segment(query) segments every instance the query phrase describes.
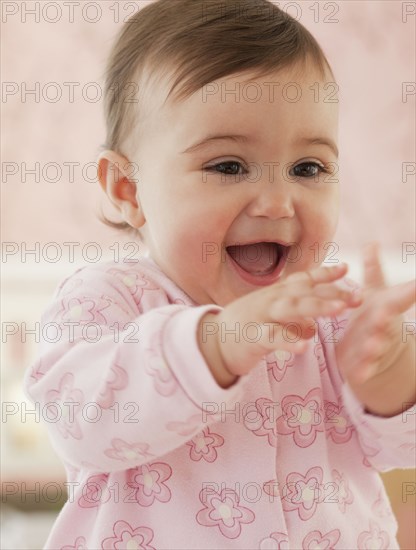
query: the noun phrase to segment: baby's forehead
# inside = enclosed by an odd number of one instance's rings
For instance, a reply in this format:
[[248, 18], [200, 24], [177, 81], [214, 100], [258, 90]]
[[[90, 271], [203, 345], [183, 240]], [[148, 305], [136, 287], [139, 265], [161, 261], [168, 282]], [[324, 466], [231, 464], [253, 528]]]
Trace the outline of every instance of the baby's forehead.
[[179, 83], [172, 94], [172, 90], [175, 72], [168, 75], [164, 73], [155, 73], [148, 77], [146, 82], [142, 85], [143, 93], [141, 104], [148, 115], [165, 110], [174, 109], [184, 103], [191, 105], [203, 107], [210, 103], [224, 103], [253, 104], [266, 99], [270, 102], [277, 102], [283, 98], [288, 104], [297, 102], [300, 97], [305, 97], [307, 91], [313, 86], [325, 88], [330, 84], [337, 88], [334, 78], [328, 70], [324, 75], [313, 63], [293, 65], [275, 70], [263, 71], [253, 69], [225, 75], [214, 81], [205, 83], [202, 87], [192, 89], [184, 97], [180, 97], [181, 87], [184, 83]]
[[303, 121], [305, 132], [323, 132], [325, 128], [333, 127], [335, 132], [337, 113], [337, 103], [323, 103], [323, 89], [332, 83], [333, 87], [330, 91], [336, 92], [336, 85], [331, 74], [322, 75], [318, 69], [312, 66], [300, 67], [292, 67], [267, 72], [247, 71], [226, 75], [197, 89], [183, 99], [178, 99], [171, 91], [176, 75], [174, 71], [168, 75], [164, 72], [158, 72], [148, 75], [141, 90], [142, 94], [139, 104], [139, 130], [143, 139], [149, 140], [156, 137], [161, 140], [169, 137], [178, 140], [192, 132], [193, 135], [230, 128], [232, 134], [236, 127], [249, 133], [262, 133], [262, 127], [269, 124], [271, 113], [277, 122], [281, 115], [294, 118], [301, 106], [308, 119]]

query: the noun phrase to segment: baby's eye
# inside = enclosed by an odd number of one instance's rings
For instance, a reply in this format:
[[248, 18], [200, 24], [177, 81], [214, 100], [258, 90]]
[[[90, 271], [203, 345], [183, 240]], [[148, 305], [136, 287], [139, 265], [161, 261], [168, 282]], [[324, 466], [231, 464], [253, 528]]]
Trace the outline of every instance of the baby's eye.
[[[247, 172], [239, 162], [235, 161], [225, 161], [212, 166], [206, 167], [205, 170], [211, 172], [217, 172], [225, 175], [226, 176], [232, 176], [243, 175]], [[239, 167], [243, 168], [244, 172], [239, 174]]]
[[316, 177], [321, 173], [328, 173], [328, 170], [324, 166], [319, 164], [315, 162], [302, 162], [290, 170], [289, 174], [297, 177], [308, 178]]

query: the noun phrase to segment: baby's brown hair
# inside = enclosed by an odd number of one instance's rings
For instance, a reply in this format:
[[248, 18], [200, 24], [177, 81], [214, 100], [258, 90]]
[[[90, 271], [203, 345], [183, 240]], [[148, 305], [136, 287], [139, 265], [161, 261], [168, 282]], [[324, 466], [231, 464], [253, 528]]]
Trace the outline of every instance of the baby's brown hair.
[[[169, 74], [174, 78], [166, 102], [172, 94], [175, 101], [184, 100], [209, 83], [233, 74], [250, 70], [260, 77], [293, 65], [303, 66], [308, 56], [323, 77], [327, 69], [332, 74], [331, 68], [320, 46], [308, 30], [297, 20], [280, 9], [269, 0], [158, 0], [139, 11], [128, 20], [119, 33], [110, 54], [105, 73], [104, 102], [106, 127], [106, 140], [101, 149], [109, 149], [128, 157], [126, 143], [133, 130], [137, 130], [136, 140], [140, 134], [141, 120], [145, 113], [144, 102], [133, 97], [136, 88], [144, 98], [151, 77], [166, 78]], [[98, 218], [106, 225], [141, 236], [139, 231], [125, 222], [117, 223], [109, 220], [101, 213]]]

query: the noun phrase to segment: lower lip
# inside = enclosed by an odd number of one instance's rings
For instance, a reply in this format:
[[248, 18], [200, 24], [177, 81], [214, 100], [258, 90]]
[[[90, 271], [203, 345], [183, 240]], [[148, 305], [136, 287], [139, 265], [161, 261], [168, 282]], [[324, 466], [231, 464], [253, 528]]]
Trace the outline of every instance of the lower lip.
[[271, 284], [279, 280], [280, 275], [286, 263], [286, 256], [287, 255], [283, 254], [278, 263], [274, 271], [266, 275], [254, 275], [249, 273], [241, 268], [233, 259], [227, 251], [226, 253], [227, 259], [232, 267], [242, 279], [249, 283], [253, 285], [260, 286], [266, 286]]

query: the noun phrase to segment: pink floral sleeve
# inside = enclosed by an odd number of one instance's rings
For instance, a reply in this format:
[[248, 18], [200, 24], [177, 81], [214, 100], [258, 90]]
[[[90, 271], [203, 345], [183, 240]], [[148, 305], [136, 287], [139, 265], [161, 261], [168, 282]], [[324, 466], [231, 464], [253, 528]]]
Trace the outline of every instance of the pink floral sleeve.
[[365, 457], [362, 462], [367, 466], [373, 466], [378, 472], [383, 472], [398, 468], [416, 468], [416, 404], [404, 403], [402, 412], [392, 417], [385, 418], [366, 413], [363, 406], [346, 383], [343, 388], [343, 398], [350, 417], [356, 428], [359, 441]]
[[[42, 317], [42, 335], [39, 358], [27, 372], [24, 383], [25, 393], [33, 403], [38, 403], [56, 451], [66, 463], [74, 466], [106, 472], [130, 469], [146, 463], [184, 444], [216, 418], [206, 415], [204, 403], [213, 401], [231, 403], [239, 399], [245, 379], [241, 377], [231, 388], [223, 389], [217, 384], [198, 347], [196, 332], [199, 320], [208, 311], [220, 311], [220, 307], [208, 305], [196, 307], [177, 303], [170, 303], [163, 289], [151, 284], [154, 308], [143, 313], [138, 293], [132, 294], [132, 275], [118, 276], [88, 267], [77, 271], [61, 285]], [[139, 278], [136, 287], [149, 285], [149, 280]]]

